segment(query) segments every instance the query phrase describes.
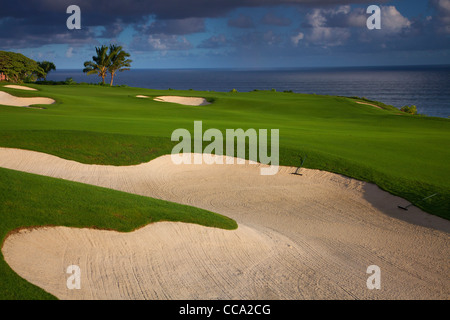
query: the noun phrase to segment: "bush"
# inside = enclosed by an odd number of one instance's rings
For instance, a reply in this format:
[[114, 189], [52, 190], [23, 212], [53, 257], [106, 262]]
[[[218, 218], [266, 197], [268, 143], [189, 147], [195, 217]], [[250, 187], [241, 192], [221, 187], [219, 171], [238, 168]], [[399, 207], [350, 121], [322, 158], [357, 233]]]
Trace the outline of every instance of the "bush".
[[70, 78], [66, 78], [66, 81], [65, 79], [64, 84], [70, 85], [72, 84], [76, 84], [76, 83], [71, 76]]
[[237, 93], [238, 91], [235, 89], [233, 89], [229, 92], [233, 93]]
[[400, 111], [414, 115], [417, 115], [417, 107], [414, 105], [410, 106], [404, 106], [400, 108]]

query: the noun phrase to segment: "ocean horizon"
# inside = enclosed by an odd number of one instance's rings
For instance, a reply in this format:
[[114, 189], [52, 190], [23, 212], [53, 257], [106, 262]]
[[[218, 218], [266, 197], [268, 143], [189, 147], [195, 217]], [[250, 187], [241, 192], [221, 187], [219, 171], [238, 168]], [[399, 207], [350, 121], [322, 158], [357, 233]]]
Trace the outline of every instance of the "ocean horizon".
[[[240, 68], [190, 69], [133, 69], [117, 74], [114, 80], [114, 85], [127, 85], [131, 87], [135, 87], [164, 90], [169, 89], [226, 92], [235, 89], [240, 92], [247, 92], [255, 90], [264, 90], [291, 91], [298, 93], [344, 96], [358, 96], [382, 102], [398, 108], [407, 105], [416, 105], [419, 113], [435, 117], [448, 118], [450, 114], [450, 65], [431, 66], [397, 66], [375, 67], [326, 67], [244, 69]], [[59, 69], [49, 73], [47, 80], [61, 81], [71, 77], [75, 82], [100, 83], [100, 78], [95, 75], [88, 76], [79, 69]], [[105, 81], [110, 82], [109, 75]]]

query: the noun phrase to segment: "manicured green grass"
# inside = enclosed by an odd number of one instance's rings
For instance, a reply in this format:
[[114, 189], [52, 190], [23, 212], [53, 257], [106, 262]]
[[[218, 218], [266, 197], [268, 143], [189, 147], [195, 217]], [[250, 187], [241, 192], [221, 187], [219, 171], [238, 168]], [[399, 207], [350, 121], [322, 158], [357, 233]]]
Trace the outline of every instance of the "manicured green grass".
[[[226, 229], [234, 229], [238, 227], [235, 221], [221, 215], [197, 208], [93, 186], [0, 168], [0, 213], [1, 217], [0, 232], [1, 244], [11, 231], [21, 228], [52, 225], [56, 226], [83, 227], [115, 230], [123, 232], [128, 232], [151, 223], [161, 221], [179, 221]], [[40, 289], [23, 280], [12, 271], [1, 254], [0, 265], [0, 299], [47, 299], [53, 297]]]
[[[379, 109], [366, 105], [357, 104], [353, 98], [262, 91], [243, 93], [232, 93], [162, 90], [122, 87], [105, 87], [93, 85], [64, 85], [58, 86], [28, 85], [40, 89], [36, 92], [0, 88], [15, 95], [26, 96], [43, 96], [55, 99], [57, 103], [45, 106], [45, 110], [0, 106], [0, 146], [35, 150], [86, 163], [125, 165], [141, 163], [169, 153], [176, 143], [169, 140], [174, 129], [185, 128], [193, 133], [193, 122], [203, 120], [203, 131], [209, 128], [217, 128], [225, 135], [225, 129], [280, 129], [280, 165], [299, 166], [301, 156], [308, 155], [304, 167], [326, 170], [375, 183], [381, 188], [410, 201], [429, 213], [450, 219], [450, 128], [450, 121], [445, 119], [402, 114], [394, 108]], [[127, 228], [147, 223], [155, 212], [148, 212], [148, 218], [134, 219], [142, 213], [136, 207], [134, 213], [122, 212], [127, 206], [98, 206], [96, 197], [102, 197], [94, 192], [92, 197], [80, 199], [80, 204], [91, 214], [86, 216], [71, 210], [64, 214], [66, 221], [52, 212], [67, 207], [61, 202], [52, 206], [53, 192], [43, 193], [40, 199], [25, 187], [11, 202], [8, 209], [13, 220], [16, 212], [22, 212], [19, 222], [28, 225], [95, 225], [99, 227], [114, 229], [124, 222], [116, 217], [94, 222], [90, 215], [116, 213], [130, 220]], [[175, 95], [204, 97], [215, 103], [207, 106], [194, 107], [137, 98], [138, 94], [150, 96]], [[8, 181], [22, 179], [22, 174], [12, 171], [5, 175], [0, 171], [0, 183], [7, 187]], [[2, 220], [3, 235], [21, 224], [6, 223]], [[22, 203], [30, 202], [31, 207], [47, 213], [22, 209]], [[67, 187], [55, 188], [53, 180], [46, 180], [50, 190], [60, 191]], [[420, 200], [433, 192], [439, 195], [424, 201]], [[26, 290], [23, 296], [42, 297], [42, 293], [28, 294]], [[7, 284], [11, 291], [19, 281], [15, 278], [14, 285]]]
[[[308, 155], [304, 167], [321, 169], [372, 182], [394, 194], [404, 197], [430, 213], [449, 218], [450, 172], [450, 123], [448, 119], [406, 115], [394, 108], [382, 110], [366, 105], [357, 104], [353, 98], [261, 91], [245, 93], [231, 93], [144, 89], [124, 87], [104, 87], [93, 85], [62, 85], [58, 86], [28, 85], [41, 90], [37, 92], [3, 89], [17, 95], [41, 95], [56, 99], [57, 103], [44, 110], [9, 107], [0, 107], [0, 146], [23, 148], [45, 152], [86, 163], [125, 165], [145, 162], [170, 151], [175, 144], [170, 138], [174, 128], [185, 128], [193, 132], [193, 121], [203, 120], [203, 130], [210, 128], [220, 129], [225, 136], [225, 129], [280, 129], [280, 165], [299, 165], [299, 155]], [[199, 96], [214, 100], [214, 104], [198, 107], [186, 106], [137, 98], [138, 94], [150, 96], [167, 95]], [[436, 191], [439, 195], [425, 202], [418, 201]]]

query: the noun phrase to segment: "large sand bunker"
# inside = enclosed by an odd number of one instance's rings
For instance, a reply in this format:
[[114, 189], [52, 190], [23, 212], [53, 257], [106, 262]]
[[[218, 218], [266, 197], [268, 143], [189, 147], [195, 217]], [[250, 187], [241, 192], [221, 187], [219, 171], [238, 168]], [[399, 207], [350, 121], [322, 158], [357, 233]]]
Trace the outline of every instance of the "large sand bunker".
[[49, 98], [41, 97], [18, 97], [11, 95], [8, 93], [1, 91], [0, 92], [0, 105], [14, 106], [19, 107], [28, 107], [32, 105], [39, 104], [51, 104], [55, 103], [55, 100]]
[[[397, 204], [406, 205], [406, 201], [382, 191], [374, 185], [323, 171], [302, 169], [302, 176], [291, 174], [296, 168], [282, 167], [274, 176], [260, 176], [260, 165], [251, 164], [239, 165], [174, 165], [170, 156], [163, 156], [144, 164], [126, 167], [87, 165], [32, 151], [0, 148], [0, 166], [23, 171], [91, 184], [204, 208], [233, 218], [240, 224], [237, 230], [229, 231], [180, 223], [155, 223], [130, 233], [60, 227], [50, 227], [22, 230], [7, 237], [2, 250], [6, 262], [22, 277], [62, 299], [317, 299], [448, 299], [450, 295], [449, 265], [450, 243], [450, 222], [424, 212], [413, 206], [406, 212], [398, 209]], [[82, 273], [81, 290], [68, 290], [66, 268], [71, 264], [79, 265]], [[378, 265], [381, 271], [381, 289], [369, 290], [366, 285], [369, 275], [366, 271], [369, 265]]]
[[160, 96], [153, 99], [156, 101], [164, 102], [168, 102], [180, 104], [194, 106], [200, 106], [207, 105], [211, 104], [204, 98], [198, 97], [191, 97], [171, 96]]

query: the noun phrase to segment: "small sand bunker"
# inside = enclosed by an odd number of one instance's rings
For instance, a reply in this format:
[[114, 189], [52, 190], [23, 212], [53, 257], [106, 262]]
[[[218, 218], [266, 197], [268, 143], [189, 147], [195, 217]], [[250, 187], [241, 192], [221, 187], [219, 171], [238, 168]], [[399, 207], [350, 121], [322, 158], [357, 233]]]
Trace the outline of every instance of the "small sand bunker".
[[142, 95], [136, 95], [137, 98], [150, 98], [148, 96]]
[[192, 97], [172, 96], [161, 96], [154, 98], [155, 101], [166, 102], [176, 103], [179, 104], [193, 106], [200, 106], [207, 105], [211, 104], [204, 98], [198, 97]]
[[37, 89], [24, 86], [16, 85], [6, 85], [3, 87], [9, 88], [23, 90], [37, 91]]
[[17, 97], [9, 94], [5, 92], [0, 91], [0, 105], [14, 106], [19, 107], [28, 107], [32, 105], [39, 104], [51, 104], [55, 103], [55, 100], [49, 98], [41, 97]]
[[364, 102], [356, 101], [356, 103], [361, 104], [367, 105], [380, 109], [384, 109], [379, 106], [372, 104]]

